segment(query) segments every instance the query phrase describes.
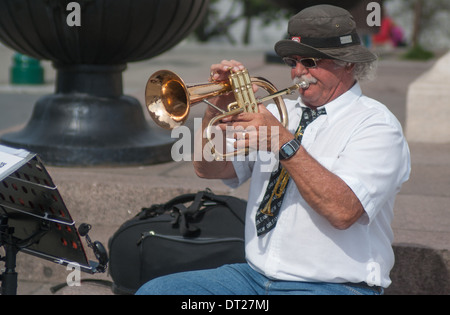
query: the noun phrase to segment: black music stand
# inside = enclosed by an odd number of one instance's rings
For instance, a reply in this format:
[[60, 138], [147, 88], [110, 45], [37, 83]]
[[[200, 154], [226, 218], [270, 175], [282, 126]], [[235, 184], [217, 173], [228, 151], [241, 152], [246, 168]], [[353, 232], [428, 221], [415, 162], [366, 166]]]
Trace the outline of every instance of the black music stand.
[[[15, 149], [0, 145], [0, 246], [5, 248], [5, 257], [0, 257], [5, 263], [5, 270], [0, 278], [2, 284], [1, 291], [2, 295], [15, 295], [17, 291], [16, 255], [19, 251], [63, 265], [73, 264], [79, 266], [81, 271], [89, 273], [105, 272], [108, 260], [106, 251], [103, 245], [98, 242], [92, 243], [87, 235], [90, 225], [82, 224], [78, 230], [56, 187], [38, 155], [29, 152], [21, 149]], [[95, 255], [99, 262], [88, 261], [80, 236], [85, 236], [89, 247], [93, 249]]]

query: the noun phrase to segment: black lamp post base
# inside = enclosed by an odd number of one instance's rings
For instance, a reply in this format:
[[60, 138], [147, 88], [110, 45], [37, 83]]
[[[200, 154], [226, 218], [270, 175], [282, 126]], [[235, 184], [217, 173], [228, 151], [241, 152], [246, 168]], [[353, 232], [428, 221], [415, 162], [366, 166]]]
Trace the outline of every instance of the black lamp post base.
[[142, 107], [138, 100], [132, 97], [123, 95], [122, 80], [122, 73], [126, 68], [126, 64], [108, 65], [67, 65], [54, 63], [57, 70], [56, 87], [56, 93], [41, 98], [36, 103], [30, 120], [24, 129], [18, 132], [4, 135], [0, 140], [3, 144], [18, 148], [23, 148], [38, 154], [48, 165], [63, 166], [135, 165], [155, 164], [171, 160], [170, 152], [173, 141], [170, 137], [170, 133], [160, 128], [153, 130], [145, 119]]
[[145, 118], [139, 101], [129, 96], [123, 96], [116, 98], [107, 98], [83, 94], [55, 94], [42, 97], [35, 105], [33, 115], [24, 129], [18, 132], [3, 135], [0, 142], [5, 145], [28, 150], [39, 154], [46, 164], [57, 166], [102, 166], [107, 165], [116, 166], [153, 164], [171, 161], [171, 149], [174, 139], [170, 139], [170, 132], [157, 128], [151, 128]]

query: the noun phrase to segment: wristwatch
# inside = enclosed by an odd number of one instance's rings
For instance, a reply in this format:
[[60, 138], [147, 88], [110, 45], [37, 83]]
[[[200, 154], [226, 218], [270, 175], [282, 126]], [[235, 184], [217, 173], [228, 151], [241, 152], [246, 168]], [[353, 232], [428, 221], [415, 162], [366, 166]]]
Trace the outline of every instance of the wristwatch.
[[286, 143], [280, 148], [279, 155], [279, 159], [282, 160], [286, 160], [290, 158], [297, 152], [301, 145], [299, 140], [297, 139], [292, 139]]

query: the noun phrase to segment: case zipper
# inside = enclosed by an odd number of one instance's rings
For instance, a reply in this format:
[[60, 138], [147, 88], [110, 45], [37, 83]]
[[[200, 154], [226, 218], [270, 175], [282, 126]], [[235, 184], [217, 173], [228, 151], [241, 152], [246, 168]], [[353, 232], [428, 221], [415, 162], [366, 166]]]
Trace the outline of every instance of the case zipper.
[[223, 242], [244, 242], [244, 239], [236, 237], [213, 238], [204, 238], [200, 237], [192, 238], [188, 238], [180, 236], [172, 235], [167, 235], [159, 234], [154, 231], [143, 232], [140, 239], [136, 244], [139, 245], [148, 237], [156, 237], [167, 240], [192, 244], [211, 244]]

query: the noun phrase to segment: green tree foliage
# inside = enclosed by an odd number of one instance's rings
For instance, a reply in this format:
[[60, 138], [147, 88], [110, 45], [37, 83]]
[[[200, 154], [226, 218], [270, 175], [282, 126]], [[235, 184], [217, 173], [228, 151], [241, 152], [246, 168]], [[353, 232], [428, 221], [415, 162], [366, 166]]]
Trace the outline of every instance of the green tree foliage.
[[[213, 38], [226, 38], [230, 43], [235, 44], [241, 42], [247, 45], [251, 42], [251, 31], [255, 18], [260, 19], [264, 25], [268, 25], [288, 16], [287, 10], [281, 8], [273, 2], [269, 0], [231, 0], [232, 3], [227, 12], [220, 12], [219, 4], [220, 0], [210, 0], [209, 13], [195, 32], [196, 38], [202, 42], [206, 42]], [[246, 21], [243, 34], [231, 34], [230, 29], [231, 27], [242, 20]], [[236, 36], [241, 36], [240, 40], [236, 39]]]
[[411, 49], [403, 56], [408, 59], [418, 59], [425, 60], [433, 57], [433, 53], [427, 49], [423, 42], [427, 35], [439, 29], [446, 37], [450, 38], [450, 30], [443, 30], [441, 24], [441, 20], [437, 19], [438, 15], [444, 12], [450, 12], [450, 1], [446, 0], [431, 0], [427, 1], [423, 0], [386, 0], [386, 2], [395, 1], [400, 3], [396, 11], [390, 13], [394, 18], [403, 14], [406, 12], [410, 12], [413, 20], [411, 22], [412, 27], [411, 42], [410, 41]]

